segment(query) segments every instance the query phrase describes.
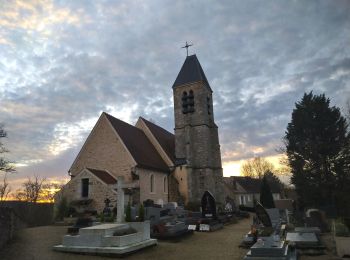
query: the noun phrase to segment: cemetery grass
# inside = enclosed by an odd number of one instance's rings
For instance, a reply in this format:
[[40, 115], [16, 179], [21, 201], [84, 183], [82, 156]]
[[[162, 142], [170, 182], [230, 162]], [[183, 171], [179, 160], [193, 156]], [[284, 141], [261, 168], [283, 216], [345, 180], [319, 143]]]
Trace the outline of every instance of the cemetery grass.
[[[242, 259], [248, 250], [238, 247], [244, 235], [250, 229], [251, 219], [241, 219], [238, 223], [227, 225], [222, 229], [211, 233], [199, 232], [186, 236], [182, 239], [159, 241], [158, 245], [143, 250], [127, 256], [123, 259], [165, 259], [169, 260], [176, 259], [196, 259], [200, 260], [211, 259]], [[68, 227], [60, 226], [42, 226], [44, 227], [29, 228], [22, 230], [15, 239], [0, 252], [0, 259], [13, 260], [24, 260], [28, 259], [33, 260], [57, 260], [62, 259], [66, 260], [95, 259], [113, 259], [109, 257], [70, 254], [53, 251], [51, 246], [61, 244], [62, 238]]]

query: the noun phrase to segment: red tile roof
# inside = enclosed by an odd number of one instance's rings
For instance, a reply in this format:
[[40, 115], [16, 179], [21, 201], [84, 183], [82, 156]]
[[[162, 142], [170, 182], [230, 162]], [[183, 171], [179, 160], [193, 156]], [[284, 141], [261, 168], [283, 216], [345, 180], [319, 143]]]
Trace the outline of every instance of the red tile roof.
[[104, 112], [107, 118], [114, 128], [133, 157], [139, 167], [165, 172], [169, 172], [169, 168], [163, 160], [155, 148], [151, 143], [146, 136], [143, 131], [138, 128], [120, 120]]
[[93, 169], [89, 168], [87, 168], [88, 170], [100, 179], [107, 184], [116, 184], [117, 182], [117, 180], [111, 175], [106, 171], [102, 170]]
[[145, 123], [162, 148], [169, 158], [174, 164], [175, 161], [175, 138], [174, 134], [171, 133], [159, 126], [141, 117], [141, 118]]

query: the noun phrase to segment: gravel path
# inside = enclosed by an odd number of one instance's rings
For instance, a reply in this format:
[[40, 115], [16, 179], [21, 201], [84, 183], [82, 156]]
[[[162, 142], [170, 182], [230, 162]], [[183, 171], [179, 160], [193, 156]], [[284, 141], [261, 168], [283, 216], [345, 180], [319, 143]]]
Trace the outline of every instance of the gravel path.
[[[211, 259], [220, 259], [241, 260], [245, 254], [247, 250], [239, 248], [238, 247], [244, 234], [249, 230], [251, 221], [249, 219], [239, 220], [239, 223], [225, 226], [224, 229], [209, 233], [204, 233], [196, 232], [192, 235], [184, 238], [176, 242], [170, 242], [159, 241], [158, 245], [135, 253], [126, 257], [127, 260], [140, 259], [166, 259], [168, 260], [179, 259], [183, 260], [188, 259], [202, 260]], [[21, 231], [16, 239], [0, 252], [0, 260], [57, 260], [62, 259], [66, 260], [95, 259], [110, 259], [112, 258], [104, 257], [72, 254], [56, 252], [50, 248], [54, 245], [61, 244], [61, 240], [68, 227], [52, 226], [45, 226], [43, 227], [29, 228]]]

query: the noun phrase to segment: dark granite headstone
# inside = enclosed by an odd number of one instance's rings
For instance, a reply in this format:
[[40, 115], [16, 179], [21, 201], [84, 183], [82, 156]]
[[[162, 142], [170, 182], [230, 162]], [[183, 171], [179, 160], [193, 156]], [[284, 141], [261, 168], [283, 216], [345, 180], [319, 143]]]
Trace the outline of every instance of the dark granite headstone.
[[215, 200], [213, 196], [209, 191], [205, 191], [202, 197], [201, 203], [202, 213], [202, 217], [205, 218], [211, 218], [216, 219], [217, 215], [216, 214], [216, 204]]
[[266, 227], [272, 227], [272, 223], [270, 218], [267, 212], [263, 206], [258, 202], [255, 207], [256, 215], [260, 222]]
[[112, 212], [110, 208], [110, 201], [107, 197], [104, 202], [105, 204], [105, 206], [103, 210], [103, 215], [106, 216], [110, 216]]

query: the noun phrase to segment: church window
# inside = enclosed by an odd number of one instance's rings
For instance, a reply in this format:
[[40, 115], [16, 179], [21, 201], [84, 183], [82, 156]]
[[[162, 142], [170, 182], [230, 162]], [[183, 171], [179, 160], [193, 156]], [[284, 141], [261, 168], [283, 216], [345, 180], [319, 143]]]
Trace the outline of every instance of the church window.
[[208, 95], [207, 100], [207, 107], [208, 115], [212, 114], [211, 113], [211, 107], [210, 98]]
[[89, 179], [87, 178], [83, 178], [85, 179], [81, 179], [82, 185], [81, 194], [83, 198], [87, 198], [89, 193]]
[[182, 110], [183, 114], [191, 113], [195, 111], [194, 108], [194, 94], [192, 90], [190, 90], [188, 95], [186, 91], [183, 92], [182, 99]]
[[167, 187], [168, 185], [167, 180], [167, 176], [165, 176], [163, 180], [163, 190], [165, 194], [167, 191]]
[[184, 93], [183, 91], [182, 100], [182, 110], [183, 114], [187, 114], [188, 113], [187, 100], [188, 96], [186, 90]]
[[188, 98], [188, 112], [190, 113], [194, 112], [194, 95], [192, 90], [190, 90]]
[[151, 174], [150, 179], [150, 192], [153, 193], [154, 191], [155, 185], [155, 181], [154, 176], [155, 175]]

